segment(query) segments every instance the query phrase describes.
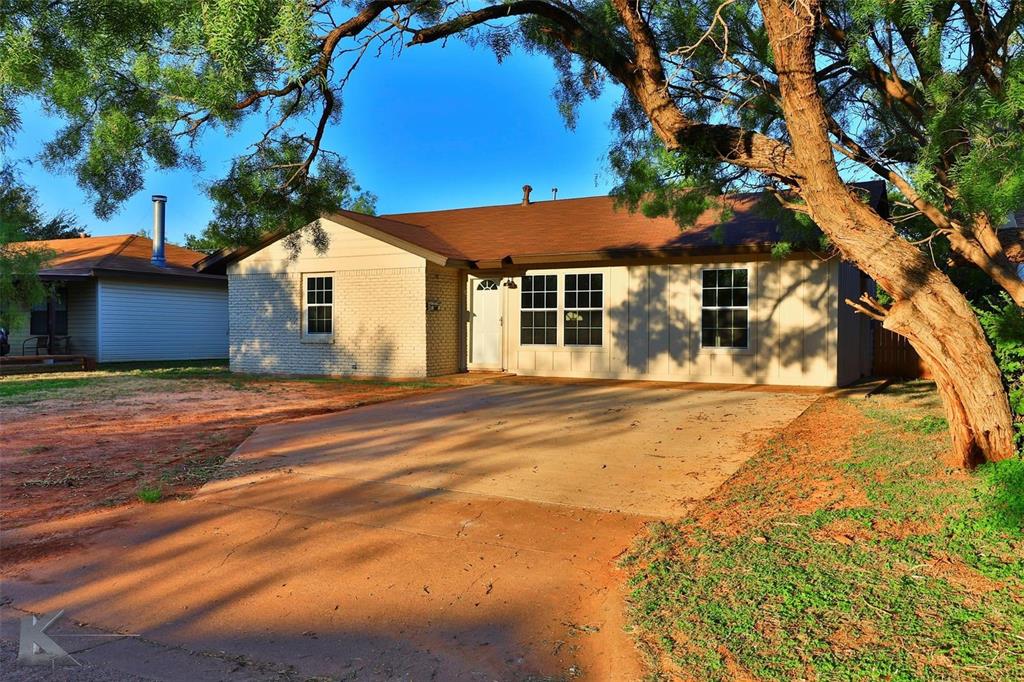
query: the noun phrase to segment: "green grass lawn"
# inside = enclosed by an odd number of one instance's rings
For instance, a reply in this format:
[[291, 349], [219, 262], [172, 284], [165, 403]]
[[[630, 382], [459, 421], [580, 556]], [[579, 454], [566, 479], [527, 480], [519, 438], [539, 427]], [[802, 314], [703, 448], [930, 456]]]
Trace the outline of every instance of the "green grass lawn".
[[[946, 468], [940, 457], [948, 442], [934, 396], [915, 389], [885, 400], [822, 401], [801, 419], [816, 420], [795, 436], [784, 434], [751, 460], [733, 480], [680, 523], [654, 525], [623, 561], [630, 572], [631, 625], [653, 668], [652, 678], [671, 675], [700, 680], [750, 679], [889, 680], [1024, 680], [1024, 462], [1017, 460], [987, 465], [969, 474]], [[835, 437], [829, 453], [827, 433], [823, 443], [803, 448], [801, 440], [824, 431], [833, 410], [836, 433], [855, 428], [853, 440]]]

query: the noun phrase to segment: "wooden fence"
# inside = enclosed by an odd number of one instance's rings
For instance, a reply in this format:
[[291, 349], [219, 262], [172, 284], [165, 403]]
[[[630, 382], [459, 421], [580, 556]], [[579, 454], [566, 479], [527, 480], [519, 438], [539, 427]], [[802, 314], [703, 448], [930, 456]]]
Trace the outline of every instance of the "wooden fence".
[[906, 338], [883, 328], [879, 325], [875, 325], [874, 329], [873, 360], [873, 375], [881, 377], [908, 378], [930, 378], [930, 374], [919, 356]]

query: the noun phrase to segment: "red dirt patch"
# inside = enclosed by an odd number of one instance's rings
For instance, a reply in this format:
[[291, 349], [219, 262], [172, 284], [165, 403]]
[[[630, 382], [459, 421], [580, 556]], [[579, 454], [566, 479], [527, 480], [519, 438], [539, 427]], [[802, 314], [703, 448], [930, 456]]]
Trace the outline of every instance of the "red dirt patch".
[[[5, 443], [0, 455], [0, 524], [8, 529], [106, 507], [135, 502], [139, 487], [158, 486], [165, 498], [188, 495], [214, 473], [222, 460], [260, 424], [349, 408], [438, 389], [411, 385], [361, 382], [248, 381], [240, 388], [218, 379], [170, 380], [117, 376], [113, 395], [107, 389], [72, 399], [51, 399], [0, 408]], [[5, 562], [11, 556], [5, 547]]]
[[945, 555], [936, 558], [920, 569], [922, 573], [940, 578], [963, 589], [973, 595], [981, 595], [1005, 587], [1004, 582], [988, 578], [965, 564], [959, 558], [949, 555]]
[[[818, 509], [861, 507], [869, 504], [861, 489], [829, 467], [815, 467], [816, 463], [830, 462], [840, 453], [848, 452], [851, 442], [868, 424], [866, 418], [854, 407], [840, 400], [825, 397], [820, 399], [766, 446], [770, 453], [761, 467], [744, 467], [710, 498], [697, 519], [703, 527], [713, 532], [735, 536], [776, 516], [810, 513]], [[768, 500], [758, 499], [755, 504], [736, 504], [748, 490], [770, 488], [773, 493]]]

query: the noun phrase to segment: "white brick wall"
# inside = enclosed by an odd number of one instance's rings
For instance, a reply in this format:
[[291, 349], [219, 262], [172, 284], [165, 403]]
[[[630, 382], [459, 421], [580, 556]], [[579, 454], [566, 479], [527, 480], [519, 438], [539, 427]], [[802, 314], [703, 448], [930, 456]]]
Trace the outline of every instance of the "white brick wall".
[[230, 362], [232, 371], [333, 375], [368, 375], [394, 377], [421, 377], [427, 374], [425, 291], [426, 267], [415, 267], [328, 271], [311, 266], [310, 272], [330, 274], [334, 277], [334, 335], [331, 343], [304, 341], [302, 334], [302, 272], [232, 272], [229, 276]]
[[429, 263], [426, 274], [426, 298], [428, 302], [435, 301], [441, 306], [438, 310], [429, 310], [426, 314], [427, 374], [433, 376], [459, 372], [462, 367], [460, 332], [462, 321], [462, 278], [458, 270], [439, 266]]

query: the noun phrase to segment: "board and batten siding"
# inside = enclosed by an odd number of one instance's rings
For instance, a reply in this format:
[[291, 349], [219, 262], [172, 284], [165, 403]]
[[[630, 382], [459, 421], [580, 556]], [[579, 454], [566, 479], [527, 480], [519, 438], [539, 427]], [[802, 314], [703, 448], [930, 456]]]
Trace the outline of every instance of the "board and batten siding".
[[[520, 345], [520, 277], [506, 299], [505, 353], [507, 370], [520, 374], [531, 375], [704, 382], [818, 386], [837, 386], [840, 363], [837, 350], [839, 262], [813, 259], [757, 260], [724, 259], [716, 261], [626, 266], [529, 270], [528, 274], [557, 274], [559, 285], [558, 346]], [[745, 349], [702, 349], [700, 341], [702, 269], [747, 267], [749, 282], [749, 347]], [[597, 348], [564, 346], [562, 323], [565, 273], [604, 273], [604, 317], [603, 344]], [[860, 366], [862, 359], [855, 355], [851, 361]], [[842, 378], [849, 379], [854, 370], [850, 368]], [[851, 343], [848, 352], [856, 352]]]
[[209, 283], [165, 282], [152, 280], [100, 279], [97, 284], [99, 362], [159, 360], [217, 359], [228, 356], [228, 326], [227, 289], [223, 282]]
[[[442, 301], [440, 310], [426, 312], [427, 259], [328, 219], [319, 221], [328, 236], [328, 248], [321, 254], [306, 240], [296, 256], [281, 239], [229, 266], [230, 364], [232, 371], [321, 375], [369, 375], [391, 377], [422, 377], [433, 371], [449, 371], [450, 362], [437, 357], [428, 363], [427, 340], [428, 315], [444, 315], [451, 300]], [[304, 335], [304, 278], [308, 275], [333, 277], [333, 332], [327, 339]], [[431, 283], [432, 291], [440, 289], [440, 280]], [[431, 294], [440, 300], [442, 291]]]

